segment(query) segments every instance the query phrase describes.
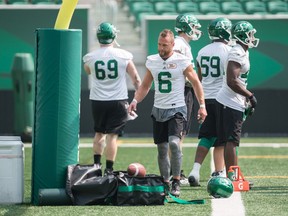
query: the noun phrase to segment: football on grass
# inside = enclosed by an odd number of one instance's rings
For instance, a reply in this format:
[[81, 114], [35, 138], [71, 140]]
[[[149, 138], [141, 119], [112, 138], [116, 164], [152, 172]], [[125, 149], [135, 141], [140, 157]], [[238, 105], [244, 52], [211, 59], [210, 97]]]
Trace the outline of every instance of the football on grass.
[[135, 176], [140, 177], [144, 177], [146, 174], [146, 170], [144, 166], [142, 164], [138, 163], [132, 163], [128, 166], [127, 171], [128, 175], [130, 176], [137, 177]]

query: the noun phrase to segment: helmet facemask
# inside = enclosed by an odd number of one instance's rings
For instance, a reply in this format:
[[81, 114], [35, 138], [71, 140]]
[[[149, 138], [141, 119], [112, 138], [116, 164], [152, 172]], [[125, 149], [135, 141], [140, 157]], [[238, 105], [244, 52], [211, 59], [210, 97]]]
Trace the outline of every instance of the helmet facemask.
[[259, 39], [257, 38], [255, 38], [254, 34], [256, 33], [256, 29], [254, 29], [246, 33], [247, 37], [245, 40], [245, 41], [247, 44], [249, 48], [257, 47], [259, 43]]
[[202, 27], [200, 26], [202, 25], [194, 25], [193, 23], [189, 23], [191, 24], [188, 24], [190, 28], [190, 31], [185, 32], [188, 37], [192, 40], [195, 41], [199, 39], [201, 38], [199, 37], [201, 37], [203, 33], [198, 28]]

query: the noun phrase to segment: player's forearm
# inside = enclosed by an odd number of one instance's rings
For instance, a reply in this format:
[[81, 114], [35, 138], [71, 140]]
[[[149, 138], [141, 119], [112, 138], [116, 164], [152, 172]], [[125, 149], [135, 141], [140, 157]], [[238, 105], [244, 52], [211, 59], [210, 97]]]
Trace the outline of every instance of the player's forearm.
[[253, 94], [250, 91], [243, 87], [241, 83], [236, 79], [231, 79], [227, 81], [227, 85], [236, 93], [241, 95], [245, 97], [249, 97]]
[[134, 98], [137, 102], [138, 103], [142, 101], [146, 96], [148, 93], [150, 88], [147, 86], [145, 86], [141, 85], [135, 93]]
[[200, 105], [205, 105], [205, 103], [204, 92], [201, 84], [200, 81], [194, 81], [194, 83], [192, 83], [193, 88], [197, 99], [199, 104]]
[[140, 77], [136, 75], [134, 79], [133, 85], [134, 85], [135, 90], [138, 90], [141, 84], [141, 78]]

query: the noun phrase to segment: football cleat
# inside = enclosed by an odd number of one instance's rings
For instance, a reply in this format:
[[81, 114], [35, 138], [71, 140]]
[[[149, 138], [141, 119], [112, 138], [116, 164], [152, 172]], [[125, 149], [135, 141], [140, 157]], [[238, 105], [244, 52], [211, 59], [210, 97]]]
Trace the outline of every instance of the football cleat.
[[183, 170], [181, 170], [180, 177], [180, 185], [188, 185], [189, 183], [188, 179], [185, 175]]
[[179, 180], [173, 180], [171, 189], [170, 194], [176, 197], [180, 196], [180, 184]]
[[189, 183], [191, 187], [195, 187], [200, 186], [199, 180], [199, 176], [198, 175], [198, 179], [196, 175], [189, 175], [188, 178]]
[[104, 171], [104, 176], [111, 175], [113, 175], [113, 169], [107, 169], [107, 167]]
[[226, 175], [225, 170], [220, 170], [222, 171], [214, 171], [211, 175], [211, 177], [215, 177], [219, 176], [222, 177], [226, 177]]

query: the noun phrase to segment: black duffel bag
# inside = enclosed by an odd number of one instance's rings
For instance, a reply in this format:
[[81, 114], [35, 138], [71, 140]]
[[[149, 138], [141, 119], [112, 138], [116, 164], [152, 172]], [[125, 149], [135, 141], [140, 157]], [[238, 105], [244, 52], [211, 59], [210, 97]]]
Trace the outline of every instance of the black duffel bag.
[[70, 196], [72, 201], [74, 205], [107, 205], [112, 203], [113, 197], [115, 197], [117, 191], [118, 181], [116, 175], [99, 176], [99, 170], [92, 165], [82, 165], [76, 164], [78, 165], [69, 165], [67, 170], [66, 193]]

